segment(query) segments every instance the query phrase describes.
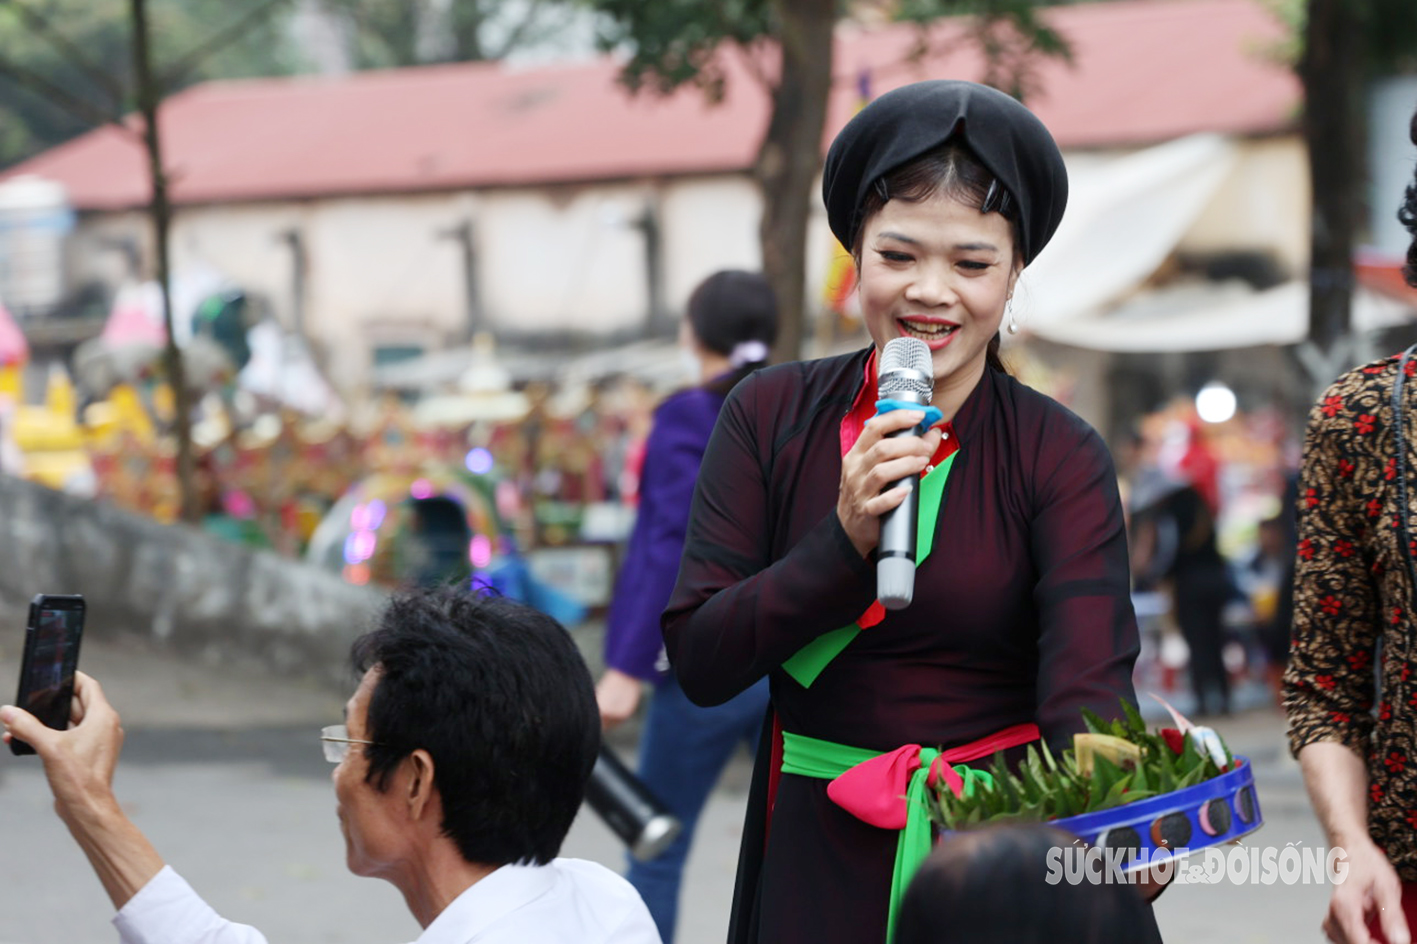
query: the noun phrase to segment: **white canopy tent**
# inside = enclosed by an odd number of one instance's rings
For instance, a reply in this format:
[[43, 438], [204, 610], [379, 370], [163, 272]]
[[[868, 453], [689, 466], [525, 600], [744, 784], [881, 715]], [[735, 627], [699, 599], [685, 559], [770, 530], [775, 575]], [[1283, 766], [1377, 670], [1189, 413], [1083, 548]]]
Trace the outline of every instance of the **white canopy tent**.
[[[1302, 343], [1308, 335], [1308, 285], [1296, 280], [1265, 291], [1257, 291], [1238, 280], [1220, 283], [1196, 283], [1144, 293], [1104, 314], [1049, 325], [1034, 333], [1052, 342], [1094, 350], [1131, 353], [1165, 351], [1204, 351]], [[1352, 327], [1358, 334], [1411, 322], [1414, 314], [1406, 304], [1360, 287], [1354, 295]]]
[[1153, 274], [1174, 251], [1235, 165], [1239, 149], [1229, 139], [1213, 134], [1197, 134], [1120, 157], [1069, 168], [1070, 192], [1067, 211], [1051, 243], [1022, 274], [1014, 302], [1016, 315], [1023, 327], [1046, 338], [1051, 328], [1102, 311], [1133, 292]]
[[[1261, 292], [1240, 281], [1179, 283], [1148, 291], [1141, 290], [1181, 242], [1236, 165], [1240, 151], [1232, 140], [1213, 134], [1197, 134], [1113, 159], [1070, 168], [1072, 187], [1067, 212], [1051, 244], [1021, 276], [1015, 314], [1026, 334], [1069, 346], [1113, 352], [1203, 351], [1301, 343], [1308, 335], [1308, 288], [1298, 279]], [[1360, 287], [1354, 295], [1353, 330], [1360, 334], [1412, 321], [1414, 313], [1408, 305]]]

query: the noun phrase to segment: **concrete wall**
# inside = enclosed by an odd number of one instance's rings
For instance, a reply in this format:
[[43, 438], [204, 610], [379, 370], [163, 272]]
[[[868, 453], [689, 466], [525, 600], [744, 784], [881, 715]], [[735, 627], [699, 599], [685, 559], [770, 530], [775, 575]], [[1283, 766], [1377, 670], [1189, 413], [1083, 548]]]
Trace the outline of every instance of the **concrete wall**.
[[289, 676], [311, 678], [348, 688], [348, 644], [371, 626], [384, 596], [378, 591], [349, 585], [327, 572], [265, 552], [254, 551], [181, 526], [166, 526], [103, 504], [85, 501], [7, 476], [0, 476], [0, 518], [5, 533], [0, 541], [0, 628], [10, 647], [20, 645], [29, 600], [37, 593], [82, 593], [88, 601], [87, 633], [98, 635], [138, 634], [181, 653], [214, 664], [249, 663]]

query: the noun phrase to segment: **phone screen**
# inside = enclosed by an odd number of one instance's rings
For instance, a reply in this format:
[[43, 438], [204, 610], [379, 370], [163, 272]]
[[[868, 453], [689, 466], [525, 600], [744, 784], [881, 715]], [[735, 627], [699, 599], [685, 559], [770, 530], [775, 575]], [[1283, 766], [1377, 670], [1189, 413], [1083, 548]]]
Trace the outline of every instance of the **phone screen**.
[[[84, 620], [84, 605], [81, 598], [40, 596], [32, 603], [17, 703], [49, 727], [63, 730], [68, 724], [80, 643]], [[16, 753], [31, 753], [29, 746], [16, 740], [11, 743]]]

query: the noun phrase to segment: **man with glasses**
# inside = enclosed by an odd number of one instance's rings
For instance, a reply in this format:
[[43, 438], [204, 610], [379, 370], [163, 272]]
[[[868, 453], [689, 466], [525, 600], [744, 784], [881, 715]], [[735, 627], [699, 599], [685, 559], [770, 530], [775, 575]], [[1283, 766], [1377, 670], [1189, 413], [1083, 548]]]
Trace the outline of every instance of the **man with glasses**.
[[[599, 745], [599, 717], [589, 672], [566, 632], [550, 617], [504, 599], [434, 589], [396, 598], [387, 606], [376, 629], [355, 643], [352, 658], [363, 679], [346, 706], [346, 724], [324, 729], [321, 739], [327, 759], [335, 763], [333, 781], [350, 872], [387, 879], [397, 887], [424, 931], [418, 944], [547, 944], [571, 941], [610, 944], [657, 944], [660, 940], [646, 907], [628, 883], [599, 864], [555, 857], [578, 809]], [[254, 944], [265, 940], [255, 929], [223, 920], [173, 871], [121, 809], [110, 786], [124, 736], [117, 716], [94, 679], [79, 673], [71, 728], [62, 732], [46, 728], [26, 711], [7, 705], [0, 712], [6, 734], [30, 742], [43, 760], [57, 807], [118, 910], [115, 922], [124, 944]]]

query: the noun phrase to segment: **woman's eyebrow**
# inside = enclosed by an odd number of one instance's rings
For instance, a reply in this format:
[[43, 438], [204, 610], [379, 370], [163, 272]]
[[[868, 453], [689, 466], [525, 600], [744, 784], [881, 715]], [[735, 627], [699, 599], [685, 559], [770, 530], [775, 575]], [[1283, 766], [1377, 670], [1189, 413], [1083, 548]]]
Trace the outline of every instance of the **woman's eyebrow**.
[[889, 239], [913, 245], [919, 245], [920, 241], [907, 235], [891, 231], [882, 231], [876, 235], [878, 239]]
[[[967, 242], [954, 244], [953, 250], [969, 252], [987, 251], [996, 253], [1000, 251], [996, 245], [988, 242]], [[922, 245], [922, 241], [907, 235], [893, 231], [882, 231], [876, 235], [878, 239], [887, 239], [905, 243], [911, 245]]]

